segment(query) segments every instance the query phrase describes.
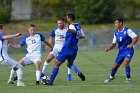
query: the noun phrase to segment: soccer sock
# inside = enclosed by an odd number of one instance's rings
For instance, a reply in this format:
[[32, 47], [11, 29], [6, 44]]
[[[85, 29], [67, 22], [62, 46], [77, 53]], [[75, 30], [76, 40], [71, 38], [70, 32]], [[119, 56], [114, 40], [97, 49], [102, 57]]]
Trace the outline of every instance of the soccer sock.
[[71, 74], [71, 70], [68, 66], [67, 69], [68, 67], [68, 73], [66, 74]]
[[125, 68], [126, 70], [126, 74], [127, 78], [130, 78], [130, 70], [131, 72], [130, 66], [126, 66]]
[[46, 72], [47, 67], [48, 69], [49, 63], [45, 61], [42, 69], [42, 73], [45, 74]]
[[73, 70], [77, 75], [78, 73], [79, 72], [80, 72], [76, 66], [74, 65], [73, 65], [70, 67], [72, 71]]
[[49, 84], [50, 82], [52, 84], [54, 80], [58, 73], [59, 69], [59, 68], [54, 67], [50, 76]]
[[13, 69], [11, 69], [10, 76], [9, 75], [9, 80], [12, 80], [12, 78], [14, 75], [16, 71]]
[[114, 78], [116, 71], [117, 73], [117, 69], [113, 68], [112, 69], [111, 76], [113, 76]]
[[39, 81], [40, 80], [40, 76], [41, 72], [38, 70], [36, 70], [36, 81]]
[[19, 68], [15, 71], [17, 72], [18, 82], [21, 81], [22, 81], [22, 77], [23, 73], [22, 68]]

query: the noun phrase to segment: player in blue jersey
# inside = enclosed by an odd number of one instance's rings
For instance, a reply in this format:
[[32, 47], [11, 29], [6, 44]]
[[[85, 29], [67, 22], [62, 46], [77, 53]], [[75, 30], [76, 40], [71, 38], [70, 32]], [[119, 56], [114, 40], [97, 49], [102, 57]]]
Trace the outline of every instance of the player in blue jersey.
[[69, 64], [68, 66], [75, 72], [77, 73], [80, 78], [84, 81], [85, 81], [85, 76], [79, 71], [75, 65], [73, 65], [73, 63], [76, 57], [78, 49], [78, 39], [80, 38], [79, 35], [81, 28], [79, 24], [78, 23], [74, 23], [75, 19], [75, 16], [72, 12], [71, 14], [67, 14], [67, 20], [69, 24], [68, 28], [67, 26], [67, 31], [66, 35], [65, 42], [60, 52], [59, 52], [57, 57], [55, 58], [57, 59], [54, 65], [54, 67], [51, 73], [50, 78], [47, 82], [44, 79], [44, 83], [48, 85], [53, 85], [53, 83], [55, 79], [56, 75], [57, 76], [59, 69], [59, 68], [64, 61], [65, 63], [65, 60], [67, 60]]
[[[29, 28], [28, 29], [29, 34], [27, 35], [22, 39], [18, 45], [15, 45], [11, 44], [8, 46], [15, 48], [19, 48], [25, 45], [27, 45], [27, 49], [26, 47], [27, 52], [26, 56], [22, 58], [19, 62], [20, 64], [24, 66], [27, 65], [34, 63], [36, 67], [36, 85], [38, 85], [40, 80], [40, 76], [41, 72], [40, 73], [41, 59], [42, 58], [41, 51], [41, 43], [43, 42], [52, 49], [51, 45], [49, 43], [41, 33], [36, 33], [35, 26], [34, 24], [30, 24]], [[14, 73], [12, 70], [11, 73]]]
[[122, 63], [124, 63], [124, 65], [126, 73], [126, 82], [130, 82], [130, 62], [133, 56], [134, 52], [134, 50], [133, 45], [137, 42], [138, 38], [138, 37], [132, 30], [128, 28], [123, 26], [123, 19], [121, 18], [116, 18], [114, 21], [115, 27], [118, 29], [114, 32], [114, 36], [113, 41], [111, 45], [105, 49], [105, 52], [107, 52], [114, 48], [116, 45], [117, 44], [118, 44], [118, 48], [119, 50], [118, 54], [114, 63], [114, 65], [112, 69], [111, 74], [108, 79], [107, 79], [103, 82], [108, 82], [112, 81], [115, 77], [115, 74]]
[[[11, 38], [16, 37], [21, 35], [21, 33], [19, 33], [12, 35], [5, 35], [5, 29], [3, 24], [0, 24], [0, 52], [1, 50], [0, 55], [0, 64], [4, 65], [2, 66], [7, 66], [15, 70], [17, 74], [18, 79], [17, 84], [17, 86], [25, 86], [23, 82], [22, 81], [22, 76], [23, 72], [22, 69], [22, 65], [20, 64], [16, 61], [9, 57], [8, 52], [7, 42], [9, 42], [7, 40]], [[8, 83], [15, 83], [13, 82], [12, 82], [11, 78], [9, 78]]]
[[[43, 77], [46, 72], [47, 67], [48, 69], [49, 64], [54, 57], [56, 57], [61, 50], [65, 42], [65, 39], [67, 31], [66, 27], [64, 25], [64, 18], [60, 17], [59, 16], [57, 20], [57, 24], [58, 26], [53, 29], [51, 33], [49, 42], [52, 46], [54, 42], [54, 44], [53, 51], [50, 52], [45, 62], [44, 63], [42, 70], [41, 77]], [[71, 81], [71, 75], [70, 71], [71, 71], [69, 67], [68, 68], [67, 80], [70, 81]], [[85, 36], [85, 35], [82, 29], [81, 28], [80, 36], [84, 38]], [[48, 46], [47, 49], [49, 49]]]

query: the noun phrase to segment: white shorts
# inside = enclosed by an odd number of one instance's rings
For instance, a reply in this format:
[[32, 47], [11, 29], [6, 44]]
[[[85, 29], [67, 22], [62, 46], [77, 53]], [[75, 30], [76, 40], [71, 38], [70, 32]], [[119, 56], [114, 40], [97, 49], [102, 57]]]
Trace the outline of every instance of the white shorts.
[[52, 49], [54, 50], [49, 53], [52, 54], [55, 58], [61, 50], [60, 48], [54, 48]]
[[8, 56], [7, 56], [5, 60], [1, 61], [0, 64], [4, 65], [2, 66], [7, 66], [11, 68], [16, 68], [14, 67], [18, 68], [22, 68], [22, 65]]
[[41, 62], [41, 57], [42, 59], [41, 55], [33, 55], [27, 54], [23, 59], [25, 65], [29, 65], [34, 63], [35, 65], [37, 61]]

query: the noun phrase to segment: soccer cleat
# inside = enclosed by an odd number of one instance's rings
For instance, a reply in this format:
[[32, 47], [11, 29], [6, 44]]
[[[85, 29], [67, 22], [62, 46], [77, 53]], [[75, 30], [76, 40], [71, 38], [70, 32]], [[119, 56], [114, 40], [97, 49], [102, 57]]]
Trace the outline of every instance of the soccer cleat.
[[126, 78], [126, 81], [124, 82], [129, 82], [127, 83], [131, 82], [131, 79], [130, 78]]
[[67, 80], [70, 81], [71, 81], [71, 74], [67, 74]]
[[36, 85], [39, 85], [41, 83], [38, 81], [36, 81]]
[[26, 86], [22, 81], [18, 81], [17, 84], [17, 86]]
[[44, 77], [46, 75], [42, 73], [41, 72], [40, 78]]
[[112, 76], [111, 76], [103, 82], [106, 82], [104, 83], [110, 82], [114, 79], [116, 78]]
[[43, 85], [53, 85], [53, 83], [49, 83], [49, 80], [45, 79], [42, 78], [41, 81]]
[[10, 84], [15, 84], [16, 82], [12, 80], [8, 80], [7, 83]]
[[82, 81], [85, 81], [85, 76], [80, 72], [78, 72], [78, 76], [80, 77]]

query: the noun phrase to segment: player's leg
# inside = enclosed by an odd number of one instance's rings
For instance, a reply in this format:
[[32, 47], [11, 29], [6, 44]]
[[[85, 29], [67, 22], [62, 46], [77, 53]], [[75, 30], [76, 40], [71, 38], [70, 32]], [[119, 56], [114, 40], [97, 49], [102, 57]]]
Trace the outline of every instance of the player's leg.
[[70, 67], [69, 68], [73, 71], [80, 77], [82, 81], [85, 81], [85, 77], [81, 71], [80, 73], [80, 71], [73, 63], [76, 57], [77, 53], [74, 54], [68, 58], [68, 62], [70, 63]]
[[36, 67], [36, 85], [41, 84], [39, 83], [40, 79], [41, 72], [40, 69], [41, 63], [42, 62], [38, 61], [35, 63]]
[[130, 63], [130, 59], [126, 58], [124, 60], [124, 65], [126, 73], [126, 82], [130, 82], [130, 73], [131, 71], [129, 63]]
[[126, 82], [130, 82], [131, 75], [130, 74], [131, 70], [130, 66], [130, 62], [133, 56], [134, 52], [134, 50], [132, 49], [125, 51], [125, 54], [124, 65], [126, 73]]
[[40, 77], [43, 77], [45, 75], [46, 71], [47, 67], [48, 69], [49, 64], [54, 57], [53, 54], [50, 53], [47, 58], [43, 65], [42, 72]]
[[[10, 74], [9, 79], [7, 83], [12, 84], [16, 83], [15, 79], [14, 81], [14, 76], [16, 73], [16, 72], [12, 67]], [[17, 76], [16, 75], [16, 77], [17, 77]]]
[[124, 60], [124, 55], [120, 53], [119, 52], [114, 63], [114, 65], [111, 71], [111, 76], [110, 74], [109, 78], [108, 78], [103, 82], [107, 83], [105, 82], [111, 82], [115, 77], [115, 75], [118, 69]]
[[67, 62], [67, 70], [68, 68], [67, 76], [67, 80], [70, 81], [71, 81], [72, 77], [71, 79], [71, 73], [70, 64], [71, 63]]
[[60, 63], [57, 59], [54, 65], [54, 67], [51, 73], [49, 83], [48, 81], [48, 85], [53, 85], [54, 79], [55, 81], [55, 78], [57, 75], [59, 71], [59, 68], [62, 63], [61, 61]]

